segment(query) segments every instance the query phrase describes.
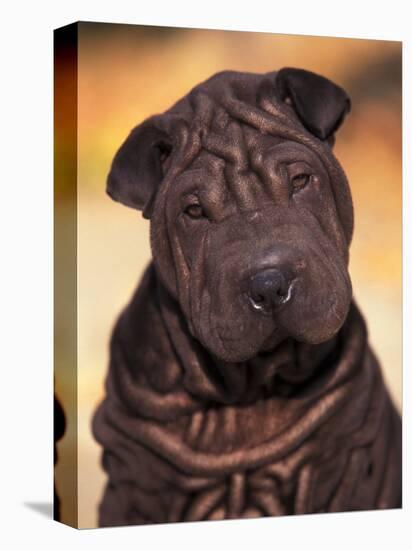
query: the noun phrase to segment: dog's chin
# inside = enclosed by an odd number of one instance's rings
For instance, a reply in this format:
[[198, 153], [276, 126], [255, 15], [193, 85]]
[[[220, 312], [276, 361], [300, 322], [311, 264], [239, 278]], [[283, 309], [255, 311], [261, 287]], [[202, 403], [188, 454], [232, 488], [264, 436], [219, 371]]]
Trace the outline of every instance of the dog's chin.
[[249, 338], [240, 338], [237, 340], [226, 340], [220, 337], [212, 338], [202, 342], [203, 347], [210, 353], [210, 355], [220, 361], [228, 363], [240, 363], [248, 361], [252, 359], [261, 353], [269, 354], [277, 348], [277, 347], [287, 336], [285, 332], [279, 328], [275, 328], [268, 336], [257, 335], [253, 340]]

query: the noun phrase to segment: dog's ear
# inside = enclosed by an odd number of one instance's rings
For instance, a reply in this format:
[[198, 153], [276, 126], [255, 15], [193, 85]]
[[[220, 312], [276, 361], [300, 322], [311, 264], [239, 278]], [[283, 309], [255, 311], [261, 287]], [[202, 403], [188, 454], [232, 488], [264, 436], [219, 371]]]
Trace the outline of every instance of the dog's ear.
[[172, 149], [171, 141], [167, 133], [157, 126], [155, 119], [151, 118], [134, 129], [127, 138], [114, 157], [107, 181], [107, 193], [113, 199], [127, 206], [143, 211], [144, 218], [150, 217], [150, 212], [155, 194], [164, 174], [163, 166]]
[[333, 135], [341, 125], [345, 116], [350, 110], [350, 99], [343, 89], [326, 78], [311, 72], [299, 69], [289, 68], [283, 68], [276, 75], [276, 86], [278, 94], [281, 100], [291, 104], [303, 125], [319, 139], [333, 143]]

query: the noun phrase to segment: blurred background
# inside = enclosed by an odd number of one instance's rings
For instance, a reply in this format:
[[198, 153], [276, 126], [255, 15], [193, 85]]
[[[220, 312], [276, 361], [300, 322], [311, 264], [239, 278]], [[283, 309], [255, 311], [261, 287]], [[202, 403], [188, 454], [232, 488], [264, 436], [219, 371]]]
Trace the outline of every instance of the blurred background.
[[[93, 527], [97, 525], [97, 507], [106, 479], [100, 465], [101, 450], [92, 438], [90, 426], [92, 415], [104, 392], [104, 381], [108, 366], [108, 342], [115, 319], [130, 298], [144, 268], [150, 260], [149, 224], [139, 213], [111, 201], [105, 194], [105, 181], [113, 155], [131, 129], [148, 116], [164, 111], [194, 86], [218, 71], [226, 69], [250, 72], [268, 72], [287, 66], [298, 67], [320, 73], [344, 87], [352, 99], [352, 111], [337, 136], [335, 152], [347, 175], [352, 189], [355, 208], [355, 229], [350, 266], [355, 296], [367, 320], [371, 342], [383, 366], [384, 375], [397, 406], [401, 408], [402, 376], [402, 249], [401, 82], [402, 48], [400, 42], [326, 38], [257, 33], [82, 23], [79, 27], [78, 80], [78, 387], [78, 527]], [[69, 441], [75, 436], [76, 426], [69, 426], [59, 445], [59, 463], [56, 469], [56, 483], [60, 495], [63, 521], [73, 521], [73, 489], [66, 469], [74, 450]], [[68, 387], [63, 378], [56, 381], [56, 392], [64, 407]], [[65, 212], [65, 195], [62, 191], [58, 208]]]

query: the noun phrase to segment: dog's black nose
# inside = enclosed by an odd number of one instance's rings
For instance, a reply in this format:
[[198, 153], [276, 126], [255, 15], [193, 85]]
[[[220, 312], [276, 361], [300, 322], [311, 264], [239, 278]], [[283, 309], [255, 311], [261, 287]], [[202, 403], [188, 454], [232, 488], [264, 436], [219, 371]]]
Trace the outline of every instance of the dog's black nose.
[[260, 272], [253, 276], [250, 283], [250, 300], [254, 308], [266, 313], [270, 313], [282, 304], [289, 300], [291, 293], [291, 285], [289, 279], [279, 269], [271, 268]]

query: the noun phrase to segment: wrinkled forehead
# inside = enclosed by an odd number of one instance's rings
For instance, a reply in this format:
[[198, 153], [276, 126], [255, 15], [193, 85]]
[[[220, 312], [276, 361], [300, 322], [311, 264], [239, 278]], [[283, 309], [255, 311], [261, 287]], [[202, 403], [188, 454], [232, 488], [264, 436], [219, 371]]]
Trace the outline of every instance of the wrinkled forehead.
[[230, 195], [240, 207], [249, 208], [254, 205], [256, 197], [263, 191], [274, 199], [278, 198], [276, 187], [278, 185], [282, 166], [296, 162], [304, 163], [318, 172], [326, 173], [317, 154], [305, 145], [277, 136], [266, 134], [250, 126], [226, 118], [226, 124], [222, 126], [211, 125], [208, 131], [202, 132], [200, 150], [178, 179], [180, 190], [185, 192], [198, 191]]

